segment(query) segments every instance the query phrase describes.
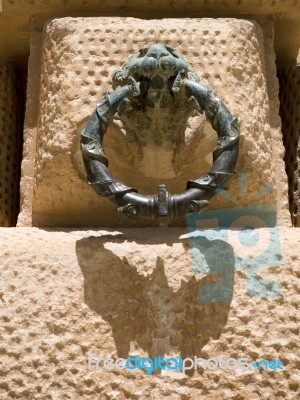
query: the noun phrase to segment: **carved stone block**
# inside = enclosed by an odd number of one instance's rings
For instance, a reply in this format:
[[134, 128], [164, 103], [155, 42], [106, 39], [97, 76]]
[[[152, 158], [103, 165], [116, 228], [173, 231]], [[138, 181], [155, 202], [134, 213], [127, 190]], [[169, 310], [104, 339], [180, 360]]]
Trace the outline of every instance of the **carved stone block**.
[[[200, 83], [211, 88], [224, 102], [233, 115], [238, 117], [241, 130], [241, 148], [236, 170], [248, 174], [247, 205], [265, 184], [272, 184], [273, 190], [260, 201], [265, 202], [275, 202], [274, 161], [272, 151], [273, 131], [270, 125], [270, 115], [262, 31], [259, 25], [252, 21], [229, 19], [200, 19], [140, 20], [128, 18], [64, 18], [51, 21], [46, 27], [43, 48], [43, 60], [41, 76], [41, 88], [37, 143], [35, 189], [33, 204], [33, 223], [40, 226], [59, 225], [148, 226], [147, 221], [129, 221], [117, 212], [107, 199], [99, 198], [86, 181], [79, 144], [80, 133], [97, 103], [107, 92], [112, 90], [112, 73], [123, 65], [129, 55], [141, 48], [156, 43], [164, 43], [174, 48], [183, 55], [200, 78]], [[216, 145], [216, 135], [204, 115], [193, 115], [189, 118], [183, 140], [174, 147], [149, 143], [143, 147], [126, 131], [121, 121], [116, 119], [106, 132], [104, 143], [106, 155], [110, 162], [109, 171], [128, 186], [136, 187], [140, 193], [155, 194], [158, 184], [165, 183], [171, 193], [179, 193], [185, 190], [187, 181], [196, 178], [211, 167], [213, 150]], [[217, 197], [209, 204], [212, 209], [232, 207], [237, 205], [222, 197]], [[231, 183], [229, 194], [240, 204], [241, 192], [239, 181]]]

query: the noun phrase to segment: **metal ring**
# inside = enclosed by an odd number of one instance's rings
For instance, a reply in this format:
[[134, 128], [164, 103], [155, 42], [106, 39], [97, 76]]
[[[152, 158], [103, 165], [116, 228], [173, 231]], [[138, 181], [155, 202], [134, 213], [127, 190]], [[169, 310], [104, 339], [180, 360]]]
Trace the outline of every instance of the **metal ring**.
[[213, 128], [217, 132], [218, 138], [217, 146], [213, 154], [213, 165], [210, 171], [201, 176], [197, 179], [188, 181], [186, 191], [173, 195], [169, 194], [165, 185], [159, 185], [157, 195], [140, 195], [137, 190], [126, 185], [112, 177], [107, 169], [108, 163], [102, 145], [104, 134], [109, 123], [120, 106], [131, 96], [138, 96], [140, 92], [140, 82], [133, 81], [129, 84], [121, 87], [117, 87], [115, 91], [107, 95], [99, 102], [86, 127], [81, 133], [81, 147], [88, 180], [99, 195], [113, 200], [118, 205], [118, 211], [132, 218], [143, 217], [155, 221], [159, 221], [161, 225], [165, 226], [171, 221], [192, 212], [197, 212], [206, 206], [215, 193], [217, 187], [227, 188], [233, 175], [238, 155], [239, 145], [239, 127], [237, 121], [218, 97], [209, 89], [191, 80], [182, 78], [181, 87], [188, 99], [193, 101], [204, 111]]

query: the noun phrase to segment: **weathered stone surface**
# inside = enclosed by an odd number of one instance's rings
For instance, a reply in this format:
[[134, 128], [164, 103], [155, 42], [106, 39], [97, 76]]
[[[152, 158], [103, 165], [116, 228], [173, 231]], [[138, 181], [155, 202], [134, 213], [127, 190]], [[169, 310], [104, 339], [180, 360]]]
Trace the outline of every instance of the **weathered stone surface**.
[[281, 104], [280, 113], [282, 120], [282, 124], [283, 138], [286, 151], [285, 156], [286, 170], [287, 170], [289, 185], [289, 199], [290, 209], [293, 221], [296, 226], [300, 226], [300, 143], [299, 139], [300, 123], [300, 118], [299, 114], [300, 106], [300, 67], [290, 67], [289, 69], [281, 70], [279, 74], [280, 82], [280, 94]]
[[[274, 163], [280, 163], [281, 154], [272, 154], [274, 145], [273, 130], [270, 126], [263, 39], [261, 29], [255, 22], [239, 20], [219, 19], [144, 21], [132, 19], [88, 18], [54, 20], [48, 24], [45, 34], [36, 164], [36, 184], [33, 208], [34, 225], [74, 225], [131, 226], [147, 223], [130, 221], [119, 215], [107, 200], [99, 198], [86, 183], [79, 149], [78, 136], [99, 99], [109, 90], [112, 72], [120, 67], [132, 52], [154, 42], [164, 42], [181, 52], [199, 76], [202, 84], [212, 88], [239, 119], [241, 127], [241, 149], [236, 171], [247, 173], [249, 177], [249, 199], [255, 195], [265, 183], [276, 185], [274, 178]], [[217, 137], [203, 116], [191, 118], [186, 132], [185, 145], [176, 153], [162, 153], [162, 148], [150, 148], [141, 155], [132, 143], [126, 142], [125, 132], [117, 122], [109, 128], [104, 143], [106, 153], [110, 162], [110, 171], [115, 177], [136, 188], [142, 193], [154, 194], [159, 183], [166, 182], [171, 193], [184, 191], [188, 180], [199, 176], [210, 169], [212, 159], [211, 155]], [[219, 198], [210, 203], [212, 208], [231, 207], [232, 202]], [[235, 197], [240, 197], [240, 189], [237, 181], [229, 192]], [[287, 214], [287, 207], [285, 202], [279, 214], [284, 219]], [[274, 190], [266, 201], [275, 201]]]
[[[22, 228], [0, 229], [1, 278], [0, 283], [1, 315], [0, 334], [0, 397], [4, 399], [115, 399], [119, 400], [147, 398], [155, 400], [168, 399], [247, 399], [256, 400], [270, 398], [290, 400], [299, 398], [299, 352], [297, 346], [299, 339], [299, 251], [300, 239], [296, 228], [280, 230], [283, 257], [281, 266], [258, 269], [259, 276], [280, 282], [282, 293], [274, 298], [249, 297], [246, 293], [246, 271], [235, 271], [232, 302], [207, 303], [198, 301], [198, 289], [210, 283], [219, 281], [219, 275], [192, 275], [188, 240], [183, 237], [186, 232], [180, 229], [159, 230], [155, 229], [106, 231], [57, 231]], [[198, 356], [206, 359], [222, 355], [225, 359], [247, 357], [254, 361], [264, 359], [280, 359], [284, 364], [284, 371], [259, 371], [253, 367], [249, 372], [199, 369], [187, 375], [178, 372], [164, 371], [147, 376], [144, 371], [107, 371], [102, 368], [98, 371], [87, 371], [87, 355], [90, 352], [102, 357], [157, 356]], [[215, 246], [210, 241], [210, 250]]]
[[21, 116], [19, 112], [22, 100], [18, 94], [16, 74], [12, 68], [0, 65], [0, 226], [12, 226], [16, 224], [17, 213], [19, 208], [19, 181], [21, 134]]
[[39, 106], [39, 98], [41, 59], [42, 35], [42, 31], [37, 28], [33, 22], [32, 26], [31, 39], [31, 50], [28, 62], [28, 75], [31, 77], [28, 80], [26, 92], [26, 108], [23, 134], [24, 138], [23, 143], [23, 149], [21, 170], [20, 191], [20, 212], [18, 216], [17, 225], [24, 226], [32, 226], [32, 207], [34, 186], [35, 166], [34, 162], [36, 154], [36, 142], [37, 126]]

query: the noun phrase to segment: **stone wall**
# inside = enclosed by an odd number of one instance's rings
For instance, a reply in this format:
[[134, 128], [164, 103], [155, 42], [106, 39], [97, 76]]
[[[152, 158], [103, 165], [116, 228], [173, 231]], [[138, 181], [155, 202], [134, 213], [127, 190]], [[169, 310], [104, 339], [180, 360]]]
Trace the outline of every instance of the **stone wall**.
[[289, 197], [290, 211], [292, 216], [293, 224], [300, 227], [300, 144], [299, 140], [300, 122], [300, 67], [289, 67], [291, 68], [279, 71], [280, 87], [280, 98], [281, 102], [280, 113], [282, 120], [283, 141], [286, 151], [285, 156], [286, 170], [288, 175], [289, 189]]
[[19, 184], [20, 154], [22, 141], [21, 137], [22, 121], [22, 114], [20, 110], [22, 106], [22, 96], [19, 92], [19, 87], [17, 81], [17, 77], [13, 69], [6, 66], [0, 65], [0, 226], [12, 226], [16, 224], [17, 215], [19, 210]]
[[[280, 400], [296, 400], [299, 396], [299, 357], [297, 346], [299, 339], [299, 253], [300, 239], [293, 229], [281, 229], [282, 262], [280, 266], [261, 268], [257, 271], [256, 284], [263, 278], [270, 278], [281, 285], [281, 292], [269, 297], [260, 297], [260, 293], [246, 284], [251, 270], [224, 269], [233, 289], [233, 298], [227, 301], [209, 302], [199, 300], [199, 289], [221, 282], [220, 266], [232, 259], [232, 251], [222, 254], [224, 243], [202, 239], [202, 254], [206, 259], [210, 272], [206, 274], [193, 274], [190, 253], [191, 246], [184, 230], [130, 229], [103, 231], [75, 231], [39, 230], [35, 228], [11, 228], [8, 236], [7, 229], [0, 230], [1, 275], [0, 296], [2, 306], [0, 312], [0, 371], [0, 398], [5, 399], [126, 399], [213, 400], [217, 399], [258, 400], [275, 397]], [[126, 358], [131, 356], [148, 357], [200, 357], [207, 359], [221, 355], [224, 359], [248, 357], [253, 363], [262, 359], [283, 361], [284, 370], [262, 370], [252, 367], [247, 371], [198, 368], [184, 373], [172, 371], [158, 371], [148, 376], [141, 370], [88, 370], [87, 353], [93, 353], [98, 357]]]
[[[257, 400], [264, 399], [295, 400], [300, 398], [299, 364], [299, 229], [290, 227], [287, 188], [279, 108], [274, 45], [278, 65], [292, 65], [299, 50], [300, 3], [293, 0], [177, 0], [125, 1], [71, 0], [0, 0], [0, 61], [8, 66], [0, 68], [0, 226], [10, 226], [15, 222], [18, 202], [17, 187], [20, 118], [16, 117], [23, 92], [15, 78], [15, 68], [26, 70], [30, 34], [30, 45], [21, 186], [21, 212], [18, 217], [18, 228], [0, 228], [0, 399], [15, 399], [188, 400]], [[184, 228], [150, 228], [119, 216], [106, 200], [99, 198], [87, 184], [78, 144], [79, 133], [100, 98], [109, 90], [111, 73], [122, 65], [130, 53], [155, 41], [165, 42], [179, 50], [199, 75], [202, 84], [211, 86], [241, 122], [241, 151], [236, 171], [245, 173], [233, 182], [228, 197], [216, 197], [211, 204], [213, 210], [232, 208], [219, 214], [239, 217], [237, 210], [260, 210], [257, 220], [262, 224], [266, 219], [264, 204], [276, 205], [272, 228], [264, 227], [249, 232], [249, 220], [241, 227], [233, 223], [230, 230], [214, 229], [214, 219], [204, 230], [200, 218]], [[187, 180], [209, 169], [216, 135], [203, 116], [199, 115], [189, 119], [186, 141], [172, 162], [171, 154], [151, 153], [141, 158], [132, 157], [133, 150], [127, 146], [123, 126], [117, 120], [108, 130], [105, 141], [111, 171], [116, 177], [146, 193], [155, 192], [157, 183], [166, 182], [173, 193], [184, 190]], [[88, 370], [88, 353], [110, 358], [157, 357], [247, 358], [254, 363], [260, 360], [281, 360], [284, 370], [259, 369], [253, 364], [247, 371], [197, 368], [186, 372], [159, 370], [147, 375], [143, 370]], [[290, 199], [294, 198], [294, 221], [299, 221], [299, 153], [299, 119], [298, 68], [281, 73], [282, 114], [290, 188]], [[156, 18], [158, 22], [122, 17]], [[112, 226], [90, 230], [85, 225]], [[79, 229], [66, 229], [61, 225], [77, 225]], [[43, 36], [41, 28], [48, 19]], [[31, 227], [33, 223], [47, 228]]]

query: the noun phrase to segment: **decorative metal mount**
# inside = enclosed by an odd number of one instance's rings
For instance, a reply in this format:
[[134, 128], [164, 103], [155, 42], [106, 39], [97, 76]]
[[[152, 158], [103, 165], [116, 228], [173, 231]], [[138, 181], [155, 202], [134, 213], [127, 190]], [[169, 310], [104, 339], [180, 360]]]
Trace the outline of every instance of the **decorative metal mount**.
[[[99, 195], [110, 199], [118, 205], [118, 211], [132, 218], [143, 217], [159, 222], [160, 226], [167, 226], [170, 221], [190, 213], [199, 211], [206, 206], [215, 193], [217, 186], [227, 189], [230, 180], [234, 174], [234, 170], [238, 155], [239, 145], [239, 130], [237, 119], [233, 117], [220, 99], [209, 89], [199, 84], [196, 74], [190, 70], [188, 63], [183, 59], [181, 55], [171, 48], [162, 44], [157, 44], [140, 50], [131, 56], [122, 69], [113, 73], [113, 83], [114, 91], [106, 95], [97, 105], [86, 127], [81, 134], [81, 147], [88, 180]], [[130, 121], [142, 132], [155, 129], [155, 141], [158, 145], [162, 135], [169, 137], [185, 126], [188, 116], [195, 109], [201, 112], [205, 111], [206, 116], [218, 136], [217, 146], [213, 154], [213, 165], [210, 171], [197, 179], [188, 181], [186, 191], [182, 193], [173, 195], [169, 194], [164, 184], [159, 185], [156, 195], [141, 195], [135, 189], [125, 185], [111, 176], [107, 168], [108, 164], [102, 145], [105, 132], [109, 123], [113, 120], [113, 116], [117, 113], [123, 121]], [[163, 114], [162, 122], [157, 120]]]

